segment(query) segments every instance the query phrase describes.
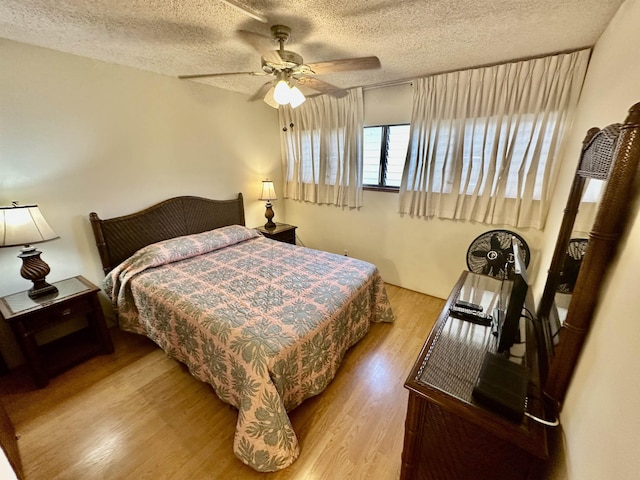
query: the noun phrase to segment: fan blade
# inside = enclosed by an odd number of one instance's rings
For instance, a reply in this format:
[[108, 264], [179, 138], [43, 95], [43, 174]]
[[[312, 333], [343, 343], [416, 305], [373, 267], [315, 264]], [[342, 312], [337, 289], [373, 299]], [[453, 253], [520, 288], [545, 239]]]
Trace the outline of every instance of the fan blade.
[[493, 250], [497, 250], [502, 251], [501, 241], [500, 240], [497, 234], [493, 234], [491, 237], [490, 241], [491, 249]]
[[316, 74], [323, 74], [348, 71], [359, 70], [377, 69], [381, 67], [381, 64], [377, 56], [366, 57], [326, 61], [308, 64], [306, 65]]
[[258, 12], [241, 3], [234, 0], [219, 0], [231, 6], [253, 18], [263, 23], [267, 23], [269, 20]]
[[274, 48], [274, 42], [271, 38], [252, 32], [244, 30], [240, 30], [236, 32], [243, 41], [255, 49], [262, 57], [266, 61], [277, 64], [282, 64], [282, 59], [278, 53]]
[[249, 101], [254, 101], [263, 99], [268, 91], [274, 83], [275, 82], [271, 81], [262, 85], [248, 100]]
[[314, 77], [309, 76], [305, 75], [296, 75], [295, 80], [300, 84], [310, 88], [324, 94], [327, 94], [338, 98], [342, 98], [348, 94], [347, 90], [341, 88], [320, 80]]
[[228, 72], [226, 73], [213, 73], [201, 74], [179, 75], [178, 78], [181, 79], [188, 79], [210, 77], [230, 76], [235, 75], [242, 75], [261, 76], [267, 74], [263, 72]]

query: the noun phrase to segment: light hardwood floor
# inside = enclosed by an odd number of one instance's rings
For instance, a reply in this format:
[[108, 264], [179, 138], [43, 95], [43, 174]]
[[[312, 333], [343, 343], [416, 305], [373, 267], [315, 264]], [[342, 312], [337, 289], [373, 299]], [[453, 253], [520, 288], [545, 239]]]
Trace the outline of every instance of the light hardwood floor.
[[399, 479], [408, 392], [402, 385], [445, 301], [390, 285], [386, 286], [397, 320], [392, 324], [374, 324], [366, 337], [349, 351], [334, 381], [321, 395], [307, 400], [289, 414], [302, 448], [299, 459], [286, 470], [270, 474], [257, 473], [237, 460], [231, 449], [237, 412], [218, 399], [209, 386], [194, 379], [182, 365], [168, 357], [146, 338], [112, 329], [116, 352], [111, 355], [96, 357], [52, 379], [48, 387], [36, 391], [24, 372], [16, 371], [0, 379], [0, 394], [18, 434], [26, 480], [161, 479], [247, 479], [267, 477], [271, 479]]

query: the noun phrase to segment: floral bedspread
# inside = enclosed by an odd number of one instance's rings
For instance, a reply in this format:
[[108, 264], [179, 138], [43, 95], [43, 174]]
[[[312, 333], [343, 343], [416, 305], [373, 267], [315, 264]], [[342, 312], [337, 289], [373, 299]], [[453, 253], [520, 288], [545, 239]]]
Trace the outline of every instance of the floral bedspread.
[[239, 409], [233, 449], [238, 458], [258, 471], [276, 471], [289, 466], [299, 455], [299, 444], [286, 413], [307, 398], [319, 394], [333, 379], [346, 351], [367, 333], [371, 322], [394, 321], [381, 276], [374, 265], [355, 259], [266, 239], [254, 230], [235, 225], [199, 234], [176, 238], [145, 247], [117, 267], [104, 279], [103, 287], [118, 308], [120, 328], [148, 336], [169, 355], [185, 364], [196, 378], [211, 385], [222, 400]]

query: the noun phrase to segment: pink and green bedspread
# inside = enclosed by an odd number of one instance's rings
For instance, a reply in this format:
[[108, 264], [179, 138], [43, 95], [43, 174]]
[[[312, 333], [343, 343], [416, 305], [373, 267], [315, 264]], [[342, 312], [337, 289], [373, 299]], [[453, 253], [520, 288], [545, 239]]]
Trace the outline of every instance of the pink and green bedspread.
[[371, 322], [393, 322], [393, 316], [382, 279], [374, 265], [355, 259], [266, 239], [254, 230], [236, 225], [198, 234], [176, 238], [144, 247], [117, 267], [105, 278], [103, 287], [117, 306], [120, 328], [148, 336], [169, 355], [185, 364], [196, 378], [211, 385], [222, 400], [239, 410], [233, 450], [239, 459], [258, 471], [276, 471], [289, 466], [299, 455], [298, 440], [286, 413], [306, 399], [323, 391], [334, 377], [347, 350], [367, 334]]

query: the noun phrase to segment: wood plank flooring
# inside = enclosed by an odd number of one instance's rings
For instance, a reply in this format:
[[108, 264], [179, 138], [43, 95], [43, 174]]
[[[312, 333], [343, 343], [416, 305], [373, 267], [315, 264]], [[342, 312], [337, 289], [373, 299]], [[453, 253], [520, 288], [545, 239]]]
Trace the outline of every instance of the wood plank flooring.
[[402, 386], [443, 304], [442, 300], [387, 284], [387, 289], [396, 317], [395, 324], [374, 324], [366, 337], [349, 351], [334, 381], [321, 395], [307, 400], [289, 414], [302, 448], [300, 456], [292, 466], [273, 474], [261, 474], [242, 464], [233, 453], [232, 448], [237, 412], [219, 400], [210, 387], [194, 379], [182, 365], [168, 357], [146, 338], [111, 329], [116, 353], [94, 358], [52, 379], [48, 387], [36, 390], [26, 372], [18, 370], [0, 378], [0, 394], [18, 435], [26, 480], [161, 479], [250, 479], [267, 477], [271, 479], [399, 479], [408, 392]]

